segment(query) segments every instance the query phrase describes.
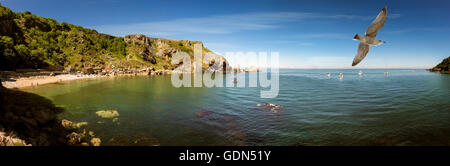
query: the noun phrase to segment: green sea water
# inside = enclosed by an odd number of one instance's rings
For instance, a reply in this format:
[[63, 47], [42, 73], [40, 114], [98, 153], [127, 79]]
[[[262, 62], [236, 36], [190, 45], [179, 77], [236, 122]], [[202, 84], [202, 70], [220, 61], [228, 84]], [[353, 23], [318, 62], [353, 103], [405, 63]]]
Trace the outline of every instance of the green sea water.
[[[358, 77], [358, 70], [343, 69], [337, 70], [295, 70], [281, 69], [279, 75], [279, 95], [275, 98], [260, 98], [260, 91], [265, 88], [238, 88], [234, 87], [214, 88], [176, 88], [171, 85], [171, 76], [98, 78], [91, 80], [79, 80], [61, 84], [51, 84], [25, 90], [48, 98], [65, 109], [59, 118], [79, 122], [85, 121], [89, 123], [86, 128], [102, 139], [102, 145], [311, 145], [450, 145], [450, 75], [433, 73], [420, 69], [362, 69], [363, 75]], [[120, 114], [117, 121], [101, 118], [94, 113], [100, 110], [117, 110]], [[282, 105], [282, 111], [273, 112], [257, 107], [260, 103], [270, 103]], [[249, 74], [241, 73], [236, 77], [245, 77]], [[343, 73], [344, 77], [341, 81], [338, 77], [339, 73]], [[389, 71], [389, 75], [385, 76], [384, 71]], [[331, 73], [330, 79], [325, 75]], [[232, 77], [229, 73], [226, 77]]]

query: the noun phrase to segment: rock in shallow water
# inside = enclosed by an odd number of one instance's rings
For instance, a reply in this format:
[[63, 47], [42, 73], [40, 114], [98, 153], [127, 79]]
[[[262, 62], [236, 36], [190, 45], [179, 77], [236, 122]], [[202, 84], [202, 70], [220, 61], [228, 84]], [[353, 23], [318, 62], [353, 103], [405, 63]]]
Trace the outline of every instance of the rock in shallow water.
[[90, 141], [93, 146], [100, 146], [101, 142], [102, 141], [98, 138], [92, 138], [91, 141]]
[[104, 118], [111, 118], [118, 117], [119, 115], [118, 111], [116, 110], [99, 110], [101, 111], [97, 111], [96, 114], [101, 117]]
[[70, 128], [74, 125], [73, 124], [71, 121], [64, 119], [61, 121], [61, 125], [65, 128]]
[[75, 124], [74, 123], [74, 127], [79, 128], [83, 126], [88, 125], [88, 122], [80, 122]]
[[74, 123], [68, 120], [64, 119], [61, 122], [61, 124], [64, 128], [69, 129], [74, 129], [81, 128], [83, 126], [88, 125], [88, 122], [84, 122]]
[[274, 112], [278, 112], [283, 110], [283, 107], [280, 105], [268, 103], [264, 103], [266, 104], [257, 104], [257, 108], [258, 107], [264, 110], [268, 110]]
[[74, 132], [73, 132], [69, 134], [68, 133], [67, 137], [69, 145], [76, 145], [80, 143], [82, 138], [78, 133]]
[[16, 137], [14, 133], [10, 133], [8, 134], [4, 132], [0, 132], [0, 146], [31, 146], [31, 144], [27, 144], [24, 140], [21, 139]]

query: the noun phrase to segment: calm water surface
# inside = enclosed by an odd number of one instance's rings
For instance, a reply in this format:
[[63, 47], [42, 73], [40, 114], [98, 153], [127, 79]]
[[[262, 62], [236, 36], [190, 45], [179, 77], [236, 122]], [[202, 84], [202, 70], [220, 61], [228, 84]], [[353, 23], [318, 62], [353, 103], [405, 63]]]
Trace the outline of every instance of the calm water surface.
[[[102, 145], [450, 145], [450, 75], [431, 73], [424, 70], [384, 70], [363, 70], [362, 78], [358, 76], [358, 70], [286, 70], [280, 70], [280, 90], [277, 98], [267, 99], [259, 98], [261, 88], [175, 88], [171, 86], [171, 76], [102, 78], [93, 80], [83, 80], [60, 84], [45, 85], [26, 90], [49, 98], [57, 105], [67, 110], [59, 116], [77, 122], [88, 121], [87, 129], [92, 131], [102, 139]], [[95, 114], [96, 110], [118, 110], [120, 115], [117, 122], [99, 117]], [[260, 109], [255, 105], [268, 102], [283, 106], [283, 110], [277, 113]], [[339, 80], [338, 75], [341, 71], [344, 75], [343, 80]], [[241, 73], [237, 77], [245, 77], [245, 73]], [[389, 76], [384, 75], [384, 71], [389, 71]], [[331, 78], [326, 77], [326, 73], [331, 73]]]

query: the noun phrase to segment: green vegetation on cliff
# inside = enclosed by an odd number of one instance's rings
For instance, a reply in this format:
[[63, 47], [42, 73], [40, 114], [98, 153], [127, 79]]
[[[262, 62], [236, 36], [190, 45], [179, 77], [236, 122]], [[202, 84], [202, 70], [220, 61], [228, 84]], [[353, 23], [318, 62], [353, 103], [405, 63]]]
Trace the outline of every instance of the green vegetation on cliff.
[[0, 47], [1, 55], [0, 57], [1, 69], [32, 68], [59, 68], [71, 65], [77, 69], [83, 68], [85, 64], [94, 66], [102, 64], [109, 58], [115, 58], [119, 59], [125, 57], [125, 44], [122, 38], [112, 36], [98, 33], [97, 31], [66, 23], [58, 23], [56, 20], [37, 16], [29, 12], [15, 13], [3, 6], [0, 6], [0, 21], [2, 25], [0, 29]]
[[450, 57], [449, 57], [445, 59], [441, 62], [441, 63], [434, 67], [435, 68], [433, 68], [429, 70], [435, 72], [450, 73]]
[[[152, 67], [158, 69], [172, 69], [173, 67], [170, 62], [172, 55], [178, 51], [183, 51], [193, 56], [193, 44], [202, 42], [182, 40], [181, 41], [155, 38], [150, 38], [143, 35], [130, 35], [123, 38], [99, 33], [95, 30], [89, 29], [63, 22], [59, 23], [53, 19], [37, 16], [29, 12], [16, 13], [5, 7], [0, 5], [0, 70], [12, 70], [24, 68], [39, 68], [60, 70], [64, 69], [77, 70], [81, 70], [87, 68], [100, 68], [104, 69], [119, 68], [139, 68]], [[203, 47], [203, 52], [212, 52], [207, 49]]]

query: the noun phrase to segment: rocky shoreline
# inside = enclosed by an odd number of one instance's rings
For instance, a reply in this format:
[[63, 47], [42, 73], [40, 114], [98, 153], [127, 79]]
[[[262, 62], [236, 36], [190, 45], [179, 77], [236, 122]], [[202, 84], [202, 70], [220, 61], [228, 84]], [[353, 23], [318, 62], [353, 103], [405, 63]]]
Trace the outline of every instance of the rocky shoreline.
[[[54, 105], [50, 100], [38, 95], [13, 89], [8, 89], [0, 85], [0, 101], [2, 104], [0, 107], [0, 130], [6, 134], [3, 134], [2, 139], [10, 140], [13, 139], [13, 146], [17, 142], [22, 142], [16, 138], [23, 140], [22, 144], [37, 146], [58, 146], [67, 145], [65, 138], [67, 132], [69, 132], [61, 126], [60, 122], [57, 118], [57, 114], [61, 113], [63, 109]], [[11, 143], [7, 143], [3, 145], [11, 145]], [[7, 134], [5, 133], [13, 133], [15, 134]]]
[[432, 72], [444, 74], [450, 74], [450, 71], [441, 70], [433, 68], [432, 69], [428, 69], [429, 72]]
[[[94, 131], [90, 131], [85, 127], [89, 124], [86, 122], [74, 122], [64, 119], [60, 119], [56, 116], [65, 109], [56, 106], [49, 100], [44, 97], [34, 94], [15, 89], [9, 89], [0, 85], [0, 101], [3, 105], [0, 105], [0, 146], [101, 146], [101, 139], [95, 136]], [[109, 110], [107, 111], [98, 111], [99, 116], [103, 118], [111, 118], [112, 122], [118, 121], [118, 112]]]
[[445, 59], [441, 62], [441, 63], [430, 69], [427, 71], [433, 72], [445, 74], [450, 74], [450, 57], [449, 57]]
[[[15, 88], [19, 89], [33, 87], [41, 85], [56, 83], [61, 83], [70, 81], [75, 80], [90, 79], [106, 77], [134, 76], [146, 76], [167, 75], [172, 74], [173, 70], [166, 69], [162, 70], [158, 70], [149, 66], [148, 68], [136, 69], [125, 69], [121, 68], [108, 70], [103, 68], [87, 68], [80, 71], [73, 71], [69, 69], [62, 71], [56, 71], [37, 69], [22, 70], [12, 71], [0, 71], [0, 78], [2, 86], [10, 89]], [[250, 72], [260, 72], [260, 70], [255, 68], [249, 69], [234, 69], [229, 72], [235, 73]]]
[[[27, 144], [26, 141], [23, 140], [17, 137], [15, 133], [13, 132], [5, 133], [7, 132], [0, 131], [0, 146], [31, 146], [31, 144]], [[0, 129], [3, 130], [5, 129]]]
[[0, 140], [0, 146], [101, 146], [101, 139], [95, 136], [93, 131], [87, 131], [85, 127], [88, 122], [80, 122], [76, 123], [63, 119], [58, 119], [57, 115], [65, 109], [56, 106], [49, 100], [44, 97], [34, 94], [22, 91], [19, 89], [47, 84], [64, 82], [74, 80], [99, 78], [104, 77], [134, 76], [141, 75], [153, 76], [156, 75], [171, 74], [170, 70], [157, 70], [150, 68], [138, 69], [126, 70], [120, 69], [108, 71], [102, 70], [87, 70], [75, 72], [36, 70], [0, 71], [2, 81], [0, 85], [0, 111]]

